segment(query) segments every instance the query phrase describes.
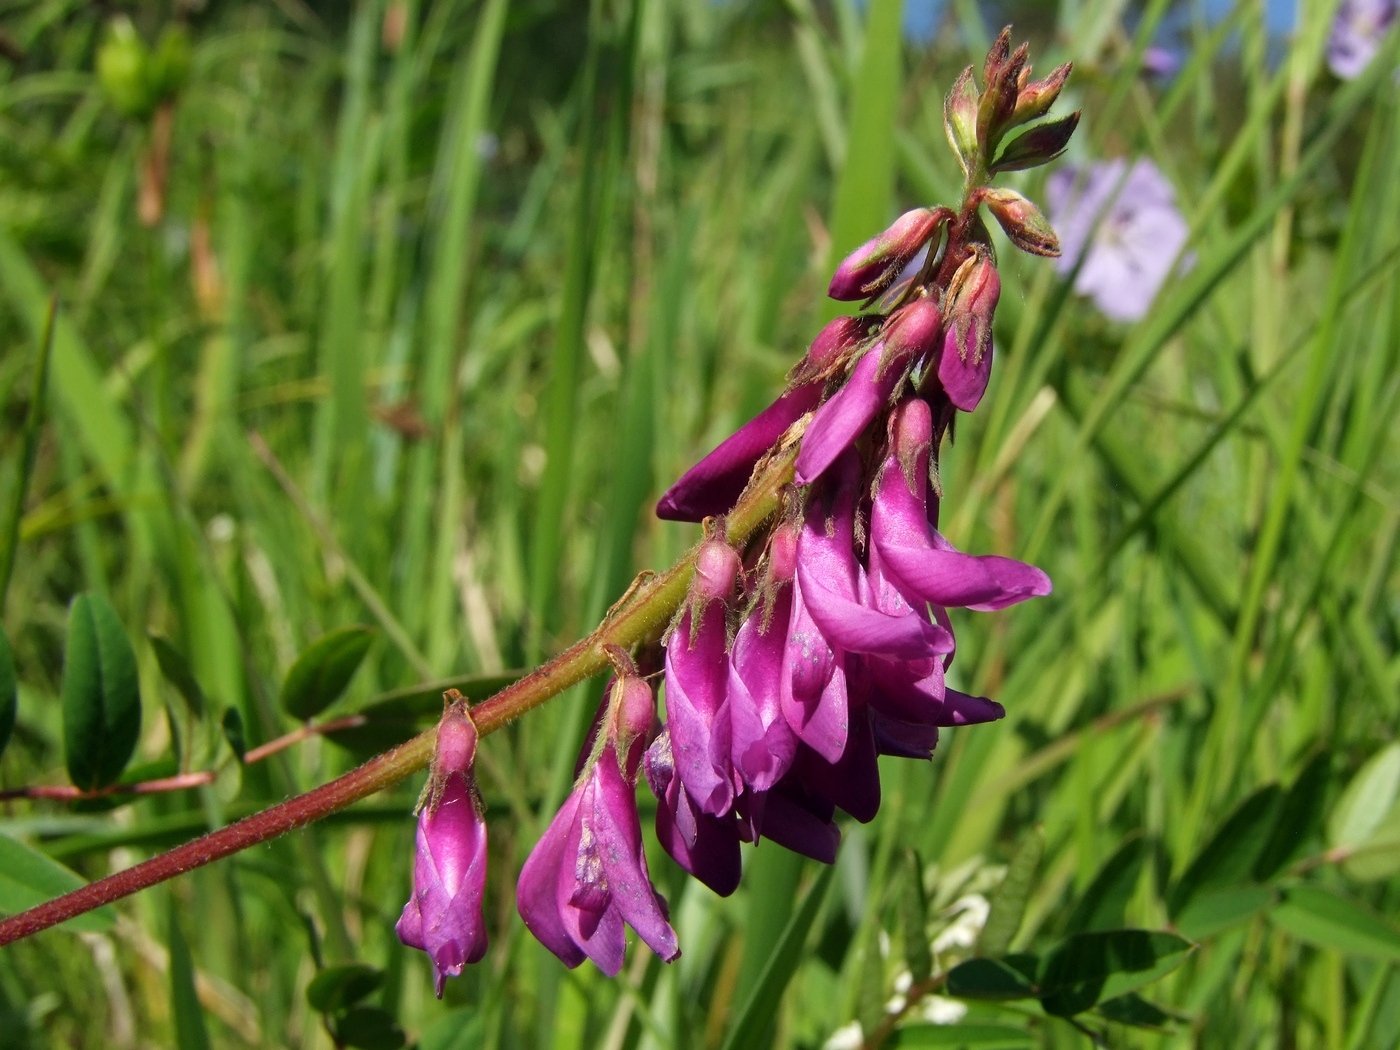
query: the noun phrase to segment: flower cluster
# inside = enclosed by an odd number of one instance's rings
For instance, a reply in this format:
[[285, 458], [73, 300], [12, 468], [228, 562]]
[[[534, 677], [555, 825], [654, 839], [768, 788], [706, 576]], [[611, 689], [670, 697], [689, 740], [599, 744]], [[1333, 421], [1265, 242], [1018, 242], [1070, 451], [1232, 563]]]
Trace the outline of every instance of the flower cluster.
[[[627, 925], [663, 960], [680, 954], [664, 901], [650, 882], [635, 792], [642, 775], [657, 799], [656, 839], [682, 868], [721, 895], [735, 891], [741, 876], [741, 845], [764, 839], [823, 862], [833, 863], [839, 842], [837, 810], [864, 823], [880, 808], [879, 755], [930, 759], [941, 728], [993, 721], [1004, 713], [998, 703], [951, 689], [944, 677], [956, 652], [951, 609], [994, 611], [1051, 591], [1044, 572], [1009, 558], [961, 553], [939, 532], [939, 448], [957, 413], [975, 410], [988, 387], [993, 357], [993, 322], [1000, 291], [994, 248], [979, 213], [984, 204], [1016, 246], [1039, 255], [1058, 255], [1056, 235], [1030, 200], [988, 184], [995, 173], [1041, 165], [1062, 152], [1079, 114], [1039, 124], [1004, 143], [1009, 131], [1045, 115], [1066, 80], [1068, 66], [1032, 82], [1024, 46], [1013, 52], [1004, 32], [987, 58], [980, 92], [967, 69], [946, 101], [946, 130], [968, 178], [962, 208], [915, 208], [840, 263], [829, 287], [832, 298], [862, 304], [820, 331], [776, 401], [687, 472], [657, 504], [661, 518], [704, 523], [705, 539], [695, 552], [689, 593], [663, 638], [632, 653], [607, 647], [615, 673], [580, 758], [574, 789], [528, 858], [519, 881], [516, 906], [529, 931], [570, 968], [589, 958], [611, 976], [623, 966]], [[464, 884], [433, 867], [435, 830], [446, 809], [428, 806], [420, 830], [420, 865], [399, 935], [431, 953], [439, 978], [480, 953], [479, 924], [430, 920]], [[726, 520], [756, 478], [771, 487], [775, 475], [785, 479], [778, 511], [759, 531], [734, 544]], [[664, 667], [664, 721], [638, 664]], [[441, 736], [433, 783], [453, 775]], [[480, 917], [479, 885], [462, 914]], [[435, 921], [447, 936], [426, 932]]]

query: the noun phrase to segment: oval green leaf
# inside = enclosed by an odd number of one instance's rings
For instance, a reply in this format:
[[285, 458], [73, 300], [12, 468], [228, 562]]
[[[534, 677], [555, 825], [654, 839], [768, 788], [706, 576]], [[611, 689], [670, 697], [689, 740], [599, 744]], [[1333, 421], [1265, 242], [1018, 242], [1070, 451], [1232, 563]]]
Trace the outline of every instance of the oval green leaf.
[[83, 593], [74, 600], [70, 610], [62, 692], [65, 751], [69, 774], [75, 786], [91, 791], [117, 782], [139, 740], [141, 719], [140, 691], [134, 651], [117, 615], [107, 599], [96, 593]]
[[392, 1014], [380, 1007], [366, 1006], [357, 1006], [342, 1012], [330, 1015], [327, 1019], [327, 1027], [333, 1038], [339, 1045], [367, 1050], [396, 1050], [406, 1044], [406, 1036]]
[[1273, 833], [1276, 819], [1283, 802], [1283, 791], [1275, 784], [1270, 784], [1248, 797], [1233, 811], [1213, 837], [1197, 855], [1172, 889], [1169, 898], [1169, 912], [1174, 921], [1178, 919], [1196, 897], [1209, 891], [1252, 881], [1254, 867]]
[[1370, 758], [1351, 780], [1332, 811], [1327, 825], [1328, 843], [1331, 848], [1354, 849], [1363, 845], [1379, 827], [1400, 794], [1400, 743], [1392, 743]]
[[[13, 915], [79, 888], [86, 884], [80, 876], [51, 858], [5, 835], [0, 833], [0, 915]], [[104, 907], [67, 921], [61, 928], [76, 932], [107, 932], [115, 926], [115, 915], [110, 907]]]
[[1279, 928], [1305, 942], [1319, 947], [1400, 964], [1400, 931], [1388, 919], [1371, 909], [1336, 892], [1313, 885], [1295, 885], [1285, 890], [1282, 902], [1270, 912], [1270, 918]]
[[152, 633], [149, 638], [163, 677], [181, 694], [195, 718], [203, 718], [207, 705], [206, 698], [183, 655], [166, 639]]
[[1193, 943], [1173, 933], [1141, 930], [1120, 930], [1075, 934], [1059, 944], [1046, 956], [1040, 970], [1041, 1002], [1048, 1014], [1068, 1017], [1089, 1009], [1101, 1002], [1122, 996], [1158, 979], [1178, 967], [1196, 947]]
[[284, 683], [281, 696], [283, 707], [294, 717], [304, 720], [312, 718], [338, 699], [348, 685], [364, 658], [375, 635], [373, 628], [358, 625], [333, 631], [324, 635], [302, 652], [290, 670]]
[[977, 955], [996, 957], [1007, 953], [1021, 925], [1032, 888], [1034, 877], [1044, 851], [1045, 840], [1043, 827], [1035, 825], [1023, 836], [1009, 865], [1004, 879], [991, 898], [989, 916], [978, 941]]
[[17, 683], [11, 650], [4, 632], [0, 629], [0, 754], [3, 754], [14, 727], [17, 711]]
[[1039, 991], [1032, 978], [1038, 964], [1034, 956], [1019, 954], [1005, 959], [971, 958], [957, 965], [949, 973], [945, 988], [950, 996], [966, 999], [1007, 1000], [1035, 998]]
[[346, 1009], [358, 1003], [378, 989], [384, 982], [383, 972], [367, 964], [343, 964], [322, 969], [310, 982], [306, 991], [307, 1002], [316, 1010], [324, 1014]]

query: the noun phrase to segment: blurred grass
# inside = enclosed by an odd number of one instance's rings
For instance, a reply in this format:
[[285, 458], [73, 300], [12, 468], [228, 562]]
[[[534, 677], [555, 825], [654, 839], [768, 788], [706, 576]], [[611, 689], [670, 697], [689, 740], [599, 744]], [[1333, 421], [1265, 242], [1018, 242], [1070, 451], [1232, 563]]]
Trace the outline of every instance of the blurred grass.
[[[464, 0], [211, 5], [192, 14], [193, 71], [178, 100], [164, 219], [147, 230], [134, 207], [149, 130], [109, 109], [91, 71], [103, 21], [74, 0], [11, 0], [3, 24], [26, 58], [0, 64], [0, 492], [13, 486], [47, 299], [60, 295], [45, 423], [4, 618], [21, 679], [20, 726], [0, 765], [6, 786], [60, 777], [58, 694], [65, 606], [79, 589], [104, 590], [121, 611], [140, 655], [149, 759], [167, 752], [172, 694], [141, 634], [161, 633], [186, 654], [215, 711], [238, 709], [254, 746], [290, 727], [274, 700], [296, 653], [327, 630], [363, 621], [387, 626], [345, 705], [436, 677], [502, 673], [565, 644], [597, 618], [637, 570], [669, 564], [696, 530], [652, 520], [649, 504], [675, 475], [766, 402], [831, 307], [822, 299], [830, 262], [901, 209], [958, 192], [940, 121], [942, 90], [986, 45], [992, 13], [958, 0], [928, 45], [898, 39], [900, 3]], [[1342, 85], [1321, 64], [1333, 3], [1303, 4], [1295, 38], [1270, 39], [1260, 4], [1240, 1], [1215, 25], [1193, 3], [1002, 5], [1034, 39], [1037, 67], [1074, 60], [1071, 104], [1086, 111], [1072, 158], [1146, 154], [1172, 179], [1193, 233], [1194, 263], [1138, 326], [1109, 325], [1041, 263], [1004, 250], [997, 367], [985, 408], [962, 422], [943, 463], [948, 537], [961, 548], [1034, 557], [1056, 580], [1055, 596], [997, 616], [961, 617], [954, 683], [996, 696], [1009, 714], [995, 726], [947, 733], [932, 767], [888, 764], [882, 815], [849, 833], [825, 899], [814, 866], [760, 847], [735, 898], [720, 901], [653, 857], [686, 953], [667, 969], [638, 949], [618, 982], [562, 969], [524, 935], [513, 913], [513, 877], [566, 784], [594, 692], [582, 689], [489, 741], [492, 954], [434, 1002], [426, 964], [391, 934], [407, 885], [415, 784], [296, 840], [185, 878], [172, 887], [195, 973], [159, 970], [171, 924], [164, 896], [129, 901], [115, 935], [49, 935], [0, 953], [0, 1016], [15, 1046], [171, 1045], [197, 997], [211, 1045], [331, 1045], [301, 996], [321, 949], [387, 969], [381, 1001], [426, 1046], [818, 1046], [893, 981], [898, 959], [876, 959], [882, 931], [898, 937], [899, 848], [918, 847], [936, 908], [988, 887], [1029, 826], [1043, 824], [1047, 849], [1016, 945], [1058, 934], [1104, 864], [1129, 840], [1149, 844], [1126, 901], [1128, 923], [1163, 926], [1168, 888], [1237, 801], [1328, 752], [1332, 798], [1400, 720], [1400, 476], [1395, 415], [1400, 344], [1400, 130], [1388, 64]], [[1259, 917], [1214, 938], [1150, 997], [1196, 1019], [1169, 1036], [1112, 1032], [1117, 1045], [1387, 1047], [1400, 1038], [1400, 984], [1393, 967], [1302, 945]], [[103, 823], [9, 803], [0, 824], [92, 876], [348, 768], [348, 753], [317, 741], [200, 794], [135, 801]], [[788, 919], [806, 899], [817, 912], [782, 1001], [747, 1005], [762, 976], [791, 955]], [[1136, 72], [1157, 23], [1185, 26], [1188, 62], [1166, 83]], [[1361, 883], [1325, 864], [1319, 876], [1393, 915], [1400, 901], [1395, 879]], [[1032, 1028], [1041, 1046], [1083, 1046], [1083, 1035], [1042, 1017]], [[149, 41], [172, 15], [154, 2], [128, 8]], [[296, 499], [268, 469], [259, 442], [285, 467]], [[739, 1030], [741, 1011], [773, 1027]], [[1041, 175], [1015, 180], [1034, 198]]]

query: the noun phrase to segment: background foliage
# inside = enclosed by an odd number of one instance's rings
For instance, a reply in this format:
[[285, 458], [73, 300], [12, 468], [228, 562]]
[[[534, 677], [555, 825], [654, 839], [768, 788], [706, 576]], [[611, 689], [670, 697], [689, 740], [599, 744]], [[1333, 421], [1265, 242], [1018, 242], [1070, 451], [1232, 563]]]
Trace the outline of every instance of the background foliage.
[[[639, 569], [669, 565], [696, 532], [649, 516], [651, 501], [687, 464], [769, 400], [824, 316], [828, 263], [906, 206], [956, 199], [958, 172], [941, 134], [941, 93], [1004, 19], [1034, 41], [1038, 68], [1073, 59], [1072, 103], [1086, 111], [1072, 157], [1149, 156], [1171, 178], [1193, 233], [1194, 262], [1136, 326], [1107, 323], [1042, 262], [1005, 250], [993, 387], [944, 458], [944, 530], [959, 547], [1035, 560], [1056, 580], [1052, 598], [962, 622], [954, 682], [1003, 701], [1005, 722], [947, 734], [932, 766], [891, 763], [880, 817], [847, 830], [834, 878], [773, 847], [752, 852], [741, 891], [723, 901], [653, 857], [686, 954], [667, 969], [637, 946], [622, 979], [565, 970], [525, 935], [512, 906], [517, 869], [564, 793], [597, 683], [550, 705], [481, 748], [492, 840], [490, 955], [434, 1001], [426, 963], [391, 931], [407, 891], [415, 783], [311, 829], [0, 952], [0, 1028], [7, 1046], [331, 1046], [331, 1036], [394, 1046], [394, 1023], [423, 1046], [817, 1047], [855, 1018], [873, 1032], [907, 973], [967, 955], [988, 895], [1005, 885], [991, 955], [1126, 925], [1175, 929], [1201, 945], [1145, 997], [1082, 1021], [1113, 1046], [1388, 1048], [1400, 1040], [1400, 822], [1397, 354], [1400, 350], [1400, 132], [1389, 74], [1339, 83], [1320, 61], [1335, 3], [1300, 1], [1292, 34], [1274, 34], [1266, 3], [950, 3], [929, 40], [900, 38], [898, 1], [773, 2], [474, 0], [95, 5], [73, 0], [5, 0], [0, 87], [0, 494], [28, 484], [3, 622], [17, 682], [17, 721], [0, 765], [4, 786], [63, 783], [79, 743], [65, 742], [65, 657], [110, 662], [111, 610], [134, 653], [143, 725], [127, 780], [218, 768], [203, 787], [131, 801], [0, 803], [0, 911], [10, 912], [333, 776], [435, 712], [444, 677], [476, 695], [586, 631]], [[899, 1046], [1081, 1046], [1088, 1036], [1029, 1000], [975, 1003], [957, 1035], [904, 1013]], [[98, 84], [97, 55], [120, 8], [150, 48], [177, 19], [188, 24], [189, 63], [120, 95]], [[246, 767], [238, 755], [296, 727], [366, 707], [377, 715], [339, 746], [315, 737]], [[1167, 79], [1140, 71], [1151, 40], [1179, 43], [1186, 65]], [[50, 293], [62, 299], [42, 401], [33, 392]], [[164, 192], [150, 171], [161, 120], [172, 121]]]

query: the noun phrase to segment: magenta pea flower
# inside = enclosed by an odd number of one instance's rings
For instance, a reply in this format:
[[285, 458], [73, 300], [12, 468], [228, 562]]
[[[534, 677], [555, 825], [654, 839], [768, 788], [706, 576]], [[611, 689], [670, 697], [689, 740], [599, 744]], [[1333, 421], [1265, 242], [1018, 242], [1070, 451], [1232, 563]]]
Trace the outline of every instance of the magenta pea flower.
[[829, 298], [845, 301], [858, 301], [879, 294], [893, 283], [908, 264], [953, 215], [948, 209], [917, 208], [902, 215], [880, 235], [862, 245], [844, 259], [835, 272], [828, 288]]
[[1172, 186], [1150, 160], [1138, 159], [1130, 168], [1124, 159], [1093, 163], [1080, 170], [1067, 165], [1056, 170], [1048, 179], [1046, 192], [1050, 220], [1059, 236], [1062, 253], [1055, 266], [1061, 274], [1070, 274], [1083, 258], [1073, 287], [1077, 294], [1089, 297], [1106, 316], [1114, 320], [1135, 321], [1145, 316], [1155, 297], [1172, 272], [1175, 261], [1187, 241], [1189, 229], [1178, 208]]
[[797, 739], [783, 714], [780, 685], [783, 659], [793, 607], [793, 582], [796, 572], [798, 529], [788, 524], [777, 528], [770, 542], [765, 585], [757, 602], [737, 632], [729, 658], [726, 707], [730, 728], [732, 766], [746, 792], [767, 792], [788, 772], [796, 753]]
[[643, 760], [648, 784], [658, 801], [656, 824], [657, 839], [663, 848], [681, 868], [721, 896], [732, 894], [739, 884], [741, 875], [740, 843], [744, 836], [744, 826], [736, 812], [717, 817], [699, 810], [676, 774], [668, 731], [663, 730], [648, 749]]
[[664, 520], [697, 521], [729, 511], [737, 501], [760, 458], [777, 444], [790, 427], [819, 404], [824, 389], [824, 372], [865, 338], [868, 321], [856, 317], [839, 317], [828, 324], [817, 336], [804, 359], [795, 370], [792, 385], [771, 405], [741, 427], [681, 477], [659, 500], [655, 513]]
[[677, 776], [703, 812], [718, 816], [729, 810], [734, 792], [729, 721], [724, 712], [728, 680], [728, 640], [727, 609], [740, 569], [739, 555], [722, 540], [707, 540], [696, 557], [696, 570], [687, 605], [667, 644], [665, 663], [666, 716]]
[[614, 681], [607, 698], [608, 712], [598, 730], [603, 743], [593, 753], [574, 789], [524, 864], [517, 889], [517, 908], [529, 931], [571, 969], [589, 958], [610, 977], [622, 969], [626, 946], [625, 925], [630, 925], [653, 952], [668, 962], [680, 956], [675, 934], [668, 921], [665, 902], [650, 883], [637, 808], [635, 785], [641, 759], [655, 719], [651, 688], [640, 678], [626, 673]]
[[487, 829], [472, 775], [478, 735], [460, 695], [447, 709], [439, 726], [427, 800], [420, 810], [416, 839], [413, 891], [394, 930], [403, 943], [428, 953], [432, 963], [437, 997], [441, 998], [447, 976], [458, 976], [466, 964], [477, 962], [484, 956], [488, 941], [482, 905], [486, 873]]
[[1000, 280], [993, 261], [987, 253], [978, 250], [960, 269], [949, 289], [945, 337], [937, 369], [940, 382], [953, 405], [962, 411], [972, 412], [980, 402], [989, 381], [993, 357], [992, 324], [1000, 293]]
[[1330, 70], [1342, 79], [1354, 79], [1362, 73], [1378, 52], [1385, 34], [1395, 22], [1400, 10], [1400, 0], [1343, 0], [1335, 16], [1327, 46], [1327, 59]]
[[933, 299], [923, 298], [902, 308], [887, 321], [881, 339], [862, 356], [844, 385], [816, 411], [804, 434], [795, 467], [795, 477], [799, 484], [808, 484], [816, 480], [846, 449], [850, 448], [890, 401], [913, 363], [935, 346], [942, 322], [941, 311]]

